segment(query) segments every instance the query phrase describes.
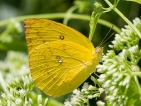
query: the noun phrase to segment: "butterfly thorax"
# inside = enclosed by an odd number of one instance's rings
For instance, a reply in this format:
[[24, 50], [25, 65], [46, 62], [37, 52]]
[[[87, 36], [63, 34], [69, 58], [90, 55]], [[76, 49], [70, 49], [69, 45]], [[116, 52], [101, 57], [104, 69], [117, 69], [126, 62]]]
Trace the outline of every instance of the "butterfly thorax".
[[101, 60], [103, 51], [103, 47], [99, 46], [97, 46], [95, 50], [96, 50], [96, 51], [93, 56], [94, 56], [94, 62], [96, 59], [97, 63], [98, 64]]

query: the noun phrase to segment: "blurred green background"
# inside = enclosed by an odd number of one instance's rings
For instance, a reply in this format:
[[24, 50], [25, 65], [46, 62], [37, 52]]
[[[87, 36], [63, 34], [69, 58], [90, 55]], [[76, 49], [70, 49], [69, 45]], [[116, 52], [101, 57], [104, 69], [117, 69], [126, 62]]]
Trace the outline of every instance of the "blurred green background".
[[[15, 23], [17, 22], [11, 18], [22, 16], [26, 16], [24, 17], [31, 15], [57, 13], [64, 13], [70, 8], [74, 5], [74, 0], [0, 0], [0, 60], [2, 63], [6, 59], [9, 52], [10, 51], [16, 51], [21, 52], [27, 55], [27, 49], [24, 31], [23, 24], [22, 20], [21, 23]], [[140, 17], [141, 13], [141, 5], [132, 2], [120, 1], [117, 7], [128, 19], [132, 21], [135, 17]], [[89, 35], [89, 21], [70, 19], [67, 25], [77, 30], [87, 36]], [[126, 23], [113, 11], [112, 11], [102, 15], [101, 18], [112, 23], [120, 28], [123, 28]], [[108, 28], [102, 25], [98, 24], [96, 30], [95, 34], [92, 41], [95, 46], [98, 46], [110, 28]], [[85, 7], [82, 11], [74, 11], [74, 13], [76, 13], [90, 16], [93, 10], [93, 5], [94, 1], [97, 1], [101, 3], [104, 7], [108, 7], [104, 1], [105, 0], [84, 0], [88, 2], [89, 2], [90, 5]], [[1, 22], [5, 20], [11, 20], [11, 23], [6, 23], [8, 24], [2, 25]], [[57, 99], [63, 103], [66, 97], [64, 96]], [[58, 18], [60, 19], [56, 19], [54, 20], [62, 23], [63, 22], [63, 18]], [[108, 49], [109, 49], [107, 45], [104, 49], [104, 53]], [[107, 41], [108, 42], [109, 42], [113, 40], [114, 36]], [[19, 77], [23, 74], [18, 74], [20, 75], [14, 75]], [[1, 66], [3, 65], [0, 65], [0, 71], [2, 71]], [[13, 22], [15, 24], [10, 24]], [[21, 26], [17, 28], [17, 26]], [[111, 0], [112, 3], [113, 0]], [[11, 71], [6, 71], [9, 72]]]

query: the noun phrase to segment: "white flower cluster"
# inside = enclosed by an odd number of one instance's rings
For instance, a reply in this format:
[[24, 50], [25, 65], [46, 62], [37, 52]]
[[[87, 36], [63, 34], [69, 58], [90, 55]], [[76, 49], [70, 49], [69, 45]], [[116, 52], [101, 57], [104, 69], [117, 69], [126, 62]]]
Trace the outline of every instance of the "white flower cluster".
[[[126, 26], [126, 29], [122, 29], [122, 30], [121, 34], [117, 34], [115, 35], [115, 39], [112, 43], [114, 44], [109, 46], [112, 48], [118, 51], [116, 54], [116, 52], [112, 50], [111, 50], [104, 56], [103, 56], [102, 60], [104, 61], [103, 64], [97, 66], [97, 72], [101, 73], [98, 80], [101, 84], [102, 82], [102, 87], [103, 87], [107, 96], [106, 96], [105, 100], [106, 100], [113, 106], [127, 106], [133, 95], [137, 95], [134, 103], [133, 104], [133, 105], [139, 102], [141, 103], [138, 96], [139, 96], [140, 88], [138, 85], [138, 81], [136, 75], [135, 77], [134, 72], [139, 72], [140, 70], [138, 64], [141, 59], [141, 51], [137, 45], [139, 42], [139, 38], [129, 26]], [[134, 24], [140, 31], [141, 33], [141, 20], [138, 18], [137, 18], [133, 21], [134, 23]], [[118, 53], [120, 50], [122, 52]]]
[[[30, 76], [22, 76], [21, 79], [13, 78], [7, 87], [7, 92], [5, 93], [1, 93], [0, 106], [33, 106], [34, 104], [33, 100], [34, 102], [35, 100], [34, 101], [35, 97], [34, 98], [30, 98], [33, 96], [37, 96], [34, 94], [33, 95], [33, 91], [31, 94], [31, 90], [33, 89], [33, 82]], [[45, 100], [43, 100], [41, 95], [36, 95], [38, 96], [37, 101], [36, 99], [38, 106], [46, 106], [48, 101], [48, 98], [45, 98]]]
[[[116, 40], [112, 41], [113, 45], [108, 45], [115, 50], [118, 50], [116, 51], [126, 49], [131, 47], [132, 46], [138, 45], [140, 39], [138, 35], [134, 32], [130, 26], [126, 25], [124, 30], [124, 28], [120, 29], [123, 31], [119, 34], [115, 34], [115, 39]], [[134, 26], [137, 27], [138, 31], [139, 29], [141, 33], [141, 20], [139, 18], [135, 18], [133, 21]]]
[[[96, 98], [100, 97], [101, 93], [105, 92], [104, 91], [103, 88], [97, 88], [91, 85], [88, 85], [88, 83], [84, 83], [84, 84], [81, 90], [77, 89], [73, 91], [73, 94], [70, 100], [71, 101], [67, 100], [65, 101], [64, 105], [67, 106], [83, 106], [85, 103], [85, 105], [90, 103], [88, 103], [89, 101], [89, 99]], [[101, 103], [105, 104], [102, 102], [101, 102]]]

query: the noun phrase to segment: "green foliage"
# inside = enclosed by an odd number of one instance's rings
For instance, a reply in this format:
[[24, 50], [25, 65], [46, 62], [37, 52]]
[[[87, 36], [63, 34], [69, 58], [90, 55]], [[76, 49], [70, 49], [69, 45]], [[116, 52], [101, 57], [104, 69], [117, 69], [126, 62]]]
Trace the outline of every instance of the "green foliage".
[[0, 40], [0, 50], [5, 50], [5, 51], [9, 50], [20, 51], [25, 51], [26, 49], [26, 45], [25, 41], [22, 40], [22, 36], [19, 36], [19, 33], [20, 35], [23, 31], [22, 27], [20, 23], [15, 21], [14, 19], [10, 19], [10, 20], [4, 31], [1, 33]]
[[131, 1], [136, 2], [141, 4], [141, 1], [139, 0], [125, 0], [127, 1]]

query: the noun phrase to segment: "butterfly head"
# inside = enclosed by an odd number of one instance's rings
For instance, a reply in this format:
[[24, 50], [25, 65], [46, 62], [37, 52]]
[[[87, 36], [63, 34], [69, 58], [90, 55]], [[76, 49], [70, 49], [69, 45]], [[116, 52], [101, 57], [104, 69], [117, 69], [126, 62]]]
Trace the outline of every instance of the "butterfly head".
[[99, 59], [100, 61], [102, 56], [103, 51], [103, 47], [99, 46], [98, 45], [95, 49], [95, 53], [93, 54], [94, 60], [96, 59], [99, 63]]
[[96, 48], [96, 53], [101, 54], [102, 54], [103, 50], [103, 47], [99, 46], [97, 47]]
[[102, 61], [101, 57], [102, 59], [103, 47], [99, 46], [98, 47], [97, 46], [95, 50], [96, 50], [94, 57], [95, 55], [96, 57], [98, 62]]

